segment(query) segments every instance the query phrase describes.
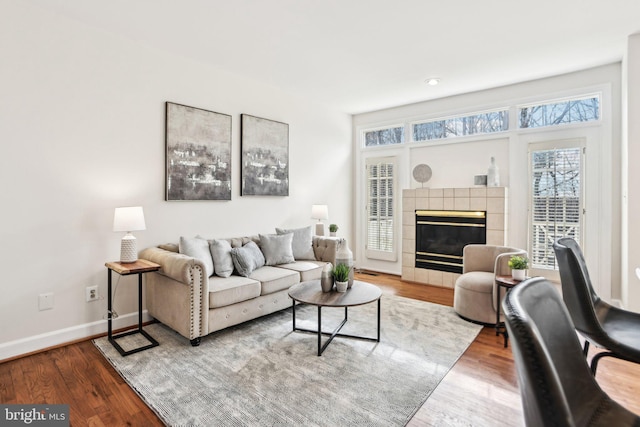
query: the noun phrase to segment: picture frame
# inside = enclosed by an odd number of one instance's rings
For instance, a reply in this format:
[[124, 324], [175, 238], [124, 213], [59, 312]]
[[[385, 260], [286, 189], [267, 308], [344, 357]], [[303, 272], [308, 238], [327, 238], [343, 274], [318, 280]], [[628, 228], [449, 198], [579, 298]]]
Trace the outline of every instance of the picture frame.
[[289, 124], [245, 114], [241, 114], [241, 196], [289, 196]]
[[192, 201], [231, 200], [231, 187], [232, 165], [231, 161], [232, 119], [230, 115], [215, 112], [166, 101], [166, 164], [165, 201]]

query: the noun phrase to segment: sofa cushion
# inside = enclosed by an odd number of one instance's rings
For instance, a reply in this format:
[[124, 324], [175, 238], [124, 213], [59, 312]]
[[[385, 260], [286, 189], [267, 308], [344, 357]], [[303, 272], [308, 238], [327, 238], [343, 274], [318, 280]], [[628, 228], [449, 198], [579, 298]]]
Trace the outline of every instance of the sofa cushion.
[[321, 276], [322, 269], [326, 263], [321, 261], [297, 261], [293, 263], [282, 264], [277, 267], [284, 268], [296, 271], [300, 274], [300, 281], [306, 281], [319, 279]]
[[214, 266], [210, 251], [209, 250], [209, 245], [207, 240], [199, 237], [191, 238], [181, 236], [179, 243], [179, 253], [187, 255], [202, 261], [205, 267], [206, 276], [208, 277], [214, 274]]
[[213, 239], [209, 244], [210, 253], [213, 260], [215, 275], [222, 277], [228, 277], [233, 273], [234, 265], [231, 253], [231, 246], [228, 240], [219, 240]]
[[260, 234], [260, 246], [265, 258], [265, 264], [269, 266], [293, 262], [295, 261], [292, 250], [292, 243], [293, 233], [287, 233], [289, 234], [277, 235], [266, 235]]
[[241, 247], [235, 247], [231, 249], [231, 253], [234, 265], [239, 274], [245, 277], [249, 277], [254, 270], [265, 265], [265, 259], [263, 254], [257, 244], [252, 241], [250, 241]]
[[214, 276], [209, 279], [209, 308], [215, 308], [222, 307], [251, 299], [260, 296], [261, 288], [259, 281], [248, 278], [234, 275], [225, 278]]
[[316, 260], [312, 244], [313, 235], [312, 226], [295, 229], [284, 229], [276, 228], [276, 234], [284, 234], [293, 233], [292, 249], [295, 260]]
[[270, 294], [282, 290], [287, 289], [300, 281], [300, 276], [298, 272], [288, 269], [270, 266], [265, 266], [254, 270], [250, 277], [250, 278], [261, 282], [261, 295]]

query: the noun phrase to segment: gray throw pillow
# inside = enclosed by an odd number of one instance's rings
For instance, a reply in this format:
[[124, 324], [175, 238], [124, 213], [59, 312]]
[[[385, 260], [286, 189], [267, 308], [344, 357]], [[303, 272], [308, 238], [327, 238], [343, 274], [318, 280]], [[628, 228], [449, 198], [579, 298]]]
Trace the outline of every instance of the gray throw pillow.
[[214, 265], [209, 248], [209, 244], [207, 240], [199, 237], [191, 238], [181, 236], [179, 243], [179, 253], [187, 255], [202, 261], [205, 267], [205, 273], [209, 278], [214, 272]]
[[243, 246], [238, 248], [232, 248], [231, 253], [234, 265], [239, 274], [245, 277], [249, 277], [254, 270], [265, 265], [265, 259], [257, 244], [252, 241], [247, 243]]
[[276, 228], [276, 234], [284, 234], [293, 233], [292, 247], [293, 255], [296, 260], [315, 260], [315, 256], [312, 245], [312, 241], [313, 235], [312, 226], [295, 229], [284, 229]]
[[222, 277], [228, 277], [233, 273], [234, 265], [231, 253], [231, 244], [226, 240], [218, 240], [214, 239], [210, 241], [209, 247], [216, 275]]
[[277, 235], [259, 235], [260, 239], [260, 247], [264, 255], [266, 265], [274, 265], [290, 263], [295, 261], [292, 250], [292, 245], [293, 233], [287, 233], [289, 234]]

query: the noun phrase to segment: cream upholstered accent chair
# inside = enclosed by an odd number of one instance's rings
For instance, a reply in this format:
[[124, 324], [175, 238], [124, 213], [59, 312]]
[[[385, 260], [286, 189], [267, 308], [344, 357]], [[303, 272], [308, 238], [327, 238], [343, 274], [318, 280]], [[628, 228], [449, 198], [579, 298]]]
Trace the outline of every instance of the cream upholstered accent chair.
[[478, 323], [496, 325], [496, 312], [499, 308], [496, 304], [496, 292], [495, 275], [511, 275], [508, 265], [509, 258], [514, 255], [527, 255], [526, 251], [512, 247], [476, 244], [471, 244], [464, 247], [463, 252], [463, 273], [456, 281], [454, 289], [454, 309], [458, 315], [466, 320]]

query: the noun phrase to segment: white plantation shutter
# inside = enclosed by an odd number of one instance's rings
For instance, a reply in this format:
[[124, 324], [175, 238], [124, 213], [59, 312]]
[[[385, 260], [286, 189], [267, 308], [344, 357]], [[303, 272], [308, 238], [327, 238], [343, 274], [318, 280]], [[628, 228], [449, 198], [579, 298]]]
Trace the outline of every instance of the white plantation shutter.
[[394, 157], [367, 159], [366, 172], [367, 202], [366, 207], [367, 213], [366, 228], [366, 254], [368, 258], [390, 260], [396, 260], [395, 241], [395, 176], [396, 170]]
[[578, 146], [580, 141], [574, 141], [573, 146], [557, 148], [533, 147], [530, 151], [530, 237], [529, 254], [533, 268], [552, 270], [558, 270], [552, 245], [556, 239], [563, 237], [572, 237], [583, 247], [583, 183], [584, 147]]

